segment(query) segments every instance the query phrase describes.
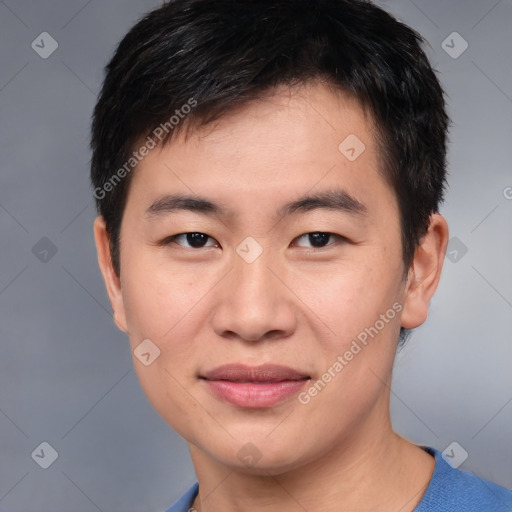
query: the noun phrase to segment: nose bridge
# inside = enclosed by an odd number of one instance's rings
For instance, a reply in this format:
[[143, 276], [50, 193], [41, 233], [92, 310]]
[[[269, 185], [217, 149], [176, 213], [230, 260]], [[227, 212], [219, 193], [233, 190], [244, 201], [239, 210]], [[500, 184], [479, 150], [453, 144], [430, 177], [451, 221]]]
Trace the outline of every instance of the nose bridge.
[[270, 270], [271, 260], [275, 263], [268, 250], [259, 250], [257, 256], [250, 240], [247, 244], [241, 243], [233, 259], [233, 270], [223, 284], [223, 291], [220, 295], [220, 301], [216, 306], [213, 322], [215, 331], [220, 335], [235, 334], [244, 339], [254, 341], [267, 336], [271, 333], [275, 335], [287, 336], [294, 330], [296, 323], [295, 314], [286, 289], [274, 274], [276, 270]]
[[270, 307], [279, 299], [276, 288], [277, 284], [273, 275], [269, 268], [270, 261], [268, 248], [255, 258], [246, 259], [238, 254], [234, 260], [234, 266], [232, 280], [232, 288], [231, 292], [236, 299], [236, 303], [243, 307], [251, 304], [253, 311], [260, 310]]
[[268, 240], [266, 244], [261, 237], [257, 239], [251, 236], [244, 238], [235, 249], [232, 262], [234, 267], [232, 274], [232, 278], [235, 289], [235, 293], [247, 293], [250, 295], [256, 294], [257, 295], [262, 294], [263, 299], [269, 298], [265, 292], [269, 291], [272, 286], [271, 279], [273, 274], [269, 269], [269, 265], [277, 263], [272, 254], [272, 248]]

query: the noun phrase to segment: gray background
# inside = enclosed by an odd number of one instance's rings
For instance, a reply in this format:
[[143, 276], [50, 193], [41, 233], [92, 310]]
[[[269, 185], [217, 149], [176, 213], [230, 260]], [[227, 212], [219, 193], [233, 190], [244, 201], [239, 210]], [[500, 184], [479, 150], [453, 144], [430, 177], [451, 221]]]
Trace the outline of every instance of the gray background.
[[[94, 208], [88, 181], [90, 116], [103, 75], [103, 67], [125, 31], [145, 12], [161, 2], [146, 0], [0, 0], [0, 136], [1, 152], [0, 223], [1, 235], [0, 270], [0, 508], [11, 512], [162, 511], [195, 480], [186, 445], [153, 410], [140, 389], [133, 370], [127, 338], [115, 328], [97, 264], [92, 231]], [[442, 212], [449, 221], [452, 239], [440, 287], [433, 301], [428, 322], [416, 331], [398, 355], [394, 377], [392, 412], [395, 429], [415, 442], [443, 449], [456, 440], [470, 455], [461, 467], [512, 488], [512, 320], [512, 58], [512, 0], [481, 0], [477, 1], [407, 0], [379, 2], [418, 31], [432, 44], [428, 51], [449, 96], [449, 111], [452, 118], [449, 190]], [[42, 469], [30, 455], [45, 440], [58, 452], [58, 459], [47, 469]], [[58, 42], [58, 49], [45, 60], [30, 45], [45, 30]], [[460, 57], [452, 58], [440, 45], [455, 30], [470, 44]], [[452, 54], [461, 49], [461, 41], [448, 39]]]

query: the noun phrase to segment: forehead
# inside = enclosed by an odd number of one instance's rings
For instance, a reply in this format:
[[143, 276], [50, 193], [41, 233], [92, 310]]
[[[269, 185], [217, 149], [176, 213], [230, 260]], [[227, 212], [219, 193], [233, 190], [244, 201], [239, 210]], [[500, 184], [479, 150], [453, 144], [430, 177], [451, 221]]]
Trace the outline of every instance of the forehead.
[[185, 138], [181, 132], [167, 144], [154, 149], [139, 163], [134, 175], [129, 195], [136, 196], [148, 206], [161, 194], [173, 189], [214, 199], [223, 204], [245, 206], [251, 202], [261, 208], [284, 201], [283, 195], [299, 197], [310, 191], [316, 192], [341, 186], [357, 199], [364, 198], [377, 206], [383, 195], [393, 196], [380, 172], [381, 160], [376, 141], [374, 124], [357, 100], [343, 93], [336, 93], [324, 85], [317, 83], [308, 83], [296, 88], [282, 87], [267, 95], [230, 111], [214, 122], [188, 131]]
[[[264, 148], [269, 150], [269, 156], [278, 156], [270, 150], [277, 148], [284, 151], [277, 160], [283, 161], [295, 157], [299, 159], [306, 155], [310, 156], [315, 153], [317, 158], [322, 153], [339, 156], [339, 144], [349, 135], [355, 136], [368, 147], [369, 153], [373, 153], [375, 140], [373, 121], [357, 99], [341, 91], [335, 91], [330, 87], [317, 81], [311, 81], [294, 87], [280, 86], [256, 99], [232, 109], [210, 124], [198, 127], [190, 139], [189, 147], [195, 151], [200, 148], [220, 157], [229, 145], [231, 154], [249, 155], [257, 152], [259, 161], [265, 160]], [[182, 136], [175, 141], [179, 144], [185, 142]]]

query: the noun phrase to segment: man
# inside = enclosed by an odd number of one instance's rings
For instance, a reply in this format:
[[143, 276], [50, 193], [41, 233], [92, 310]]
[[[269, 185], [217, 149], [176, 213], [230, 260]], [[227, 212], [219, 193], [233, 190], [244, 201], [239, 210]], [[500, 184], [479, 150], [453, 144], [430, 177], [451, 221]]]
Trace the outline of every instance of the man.
[[176, 0], [150, 13], [126, 35], [113, 57], [94, 113], [91, 175], [99, 213], [94, 226], [99, 261], [118, 327], [129, 335], [139, 381], [156, 410], [188, 442], [198, 481], [169, 511], [385, 511], [511, 511], [512, 497], [508, 490], [447, 466], [437, 450], [412, 444], [392, 431], [389, 408], [391, 374], [397, 344], [426, 320], [429, 304], [440, 278], [449, 230], [439, 211], [444, 189], [447, 119], [442, 89], [420, 46], [421, 36], [369, 2], [341, 0], [288, 1]]

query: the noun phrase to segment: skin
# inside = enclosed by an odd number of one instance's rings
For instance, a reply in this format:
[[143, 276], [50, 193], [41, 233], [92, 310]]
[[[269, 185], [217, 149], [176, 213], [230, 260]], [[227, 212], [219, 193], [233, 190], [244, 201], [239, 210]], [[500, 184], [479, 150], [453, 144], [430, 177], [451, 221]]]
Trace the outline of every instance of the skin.
[[[129, 335], [132, 352], [147, 337], [160, 349], [160, 356], [147, 367], [134, 357], [134, 364], [143, 389], [158, 412], [188, 442], [200, 489], [193, 507], [200, 512], [278, 510], [285, 512], [309, 510], [412, 511], [421, 498], [434, 470], [434, 458], [392, 431], [389, 409], [391, 373], [400, 326], [415, 328], [426, 320], [429, 304], [439, 282], [449, 234], [447, 223], [441, 215], [432, 214], [429, 230], [420, 243], [406, 279], [402, 279], [403, 269], [398, 208], [395, 195], [379, 172], [380, 159], [371, 120], [356, 101], [316, 82], [294, 89], [282, 88], [227, 115], [214, 123], [150, 152], [138, 166], [131, 185], [121, 227], [121, 274], [117, 276], [112, 267], [105, 224], [100, 216], [93, 223], [99, 262], [118, 327]], [[402, 305], [401, 311], [305, 406], [294, 396], [276, 406], [263, 409], [238, 408], [215, 397], [198, 375], [225, 363], [282, 364], [307, 373], [314, 384], [350, 346], [354, 338], [396, 303]], [[366, 215], [360, 216], [337, 210], [319, 208], [277, 217], [277, 208], [304, 195], [342, 188], [367, 207]], [[226, 214], [209, 215], [183, 210], [148, 216], [146, 209], [164, 194], [198, 195], [226, 207]], [[337, 148], [349, 134], [355, 134], [367, 147], [355, 161], [349, 161]], [[248, 235], [262, 246], [262, 254], [249, 264], [235, 250]], [[190, 248], [183, 237], [159, 246], [166, 237], [194, 231], [210, 236], [206, 247]], [[261, 457], [254, 465], [246, 465], [236, 454], [247, 443], [252, 443]], [[305, 233], [330, 232], [346, 238], [330, 238], [326, 246], [314, 249]]]

